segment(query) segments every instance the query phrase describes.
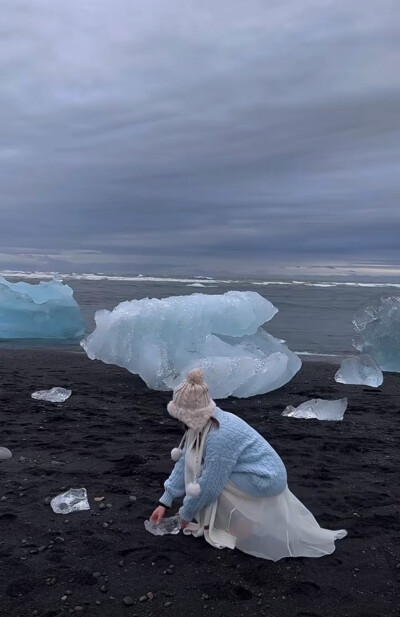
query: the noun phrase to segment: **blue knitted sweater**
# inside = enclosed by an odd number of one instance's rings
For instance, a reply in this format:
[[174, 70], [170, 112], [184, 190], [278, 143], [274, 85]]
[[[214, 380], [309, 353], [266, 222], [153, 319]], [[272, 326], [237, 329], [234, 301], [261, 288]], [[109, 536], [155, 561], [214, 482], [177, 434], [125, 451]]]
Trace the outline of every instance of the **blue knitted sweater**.
[[[214, 502], [229, 480], [242, 491], [254, 497], [274, 496], [281, 493], [287, 487], [287, 479], [285, 466], [277, 453], [264, 438], [244, 421], [235, 415], [217, 408], [214, 414], [219, 423], [219, 428], [212, 425], [207, 437], [203, 456], [204, 462], [202, 473], [199, 479], [200, 491], [198, 496], [185, 496], [181, 515], [184, 520], [191, 521], [197, 512]], [[174, 499], [185, 495], [185, 450], [164, 485], [165, 491], [160, 500], [165, 506], [170, 507]]]

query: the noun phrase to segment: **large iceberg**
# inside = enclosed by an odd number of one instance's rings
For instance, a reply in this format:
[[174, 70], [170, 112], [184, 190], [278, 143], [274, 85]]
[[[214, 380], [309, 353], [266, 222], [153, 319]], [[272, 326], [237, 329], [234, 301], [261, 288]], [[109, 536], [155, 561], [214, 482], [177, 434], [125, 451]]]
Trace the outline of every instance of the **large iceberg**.
[[358, 356], [353, 356], [343, 359], [338, 370], [335, 375], [335, 381], [343, 384], [366, 385], [373, 387], [379, 387], [383, 381], [383, 374], [380, 368], [372, 358], [366, 354], [361, 354]]
[[70, 339], [81, 338], [85, 331], [83, 318], [79, 306], [73, 297], [73, 290], [67, 285], [55, 280], [33, 284], [20, 281], [15, 283], [10, 282], [0, 276], [0, 339], [22, 339], [26, 338], [33, 339]]
[[383, 371], [389, 371], [400, 372], [400, 296], [393, 296], [391, 297], [383, 297], [374, 303], [358, 311], [353, 320], [356, 332], [353, 342], [355, 348], [364, 354], [369, 354]]
[[280, 387], [289, 381], [300, 368], [302, 361], [281, 342], [260, 327], [279, 311], [269, 301], [255, 292], [230, 291], [220, 295], [195, 294], [159, 299], [144, 299], [121, 302], [113, 311], [103, 310], [97, 311], [95, 317], [96, 329], [81, 343], [89, 358], [124, 367], [134, 374], [139, 374], [150, 388], [158, 390], [170, 390], [183, 380], [191, 369], [198, 367], [203, 370], [213, 398], [224, 398], [228, 396], [247, 397], [268, 392]]

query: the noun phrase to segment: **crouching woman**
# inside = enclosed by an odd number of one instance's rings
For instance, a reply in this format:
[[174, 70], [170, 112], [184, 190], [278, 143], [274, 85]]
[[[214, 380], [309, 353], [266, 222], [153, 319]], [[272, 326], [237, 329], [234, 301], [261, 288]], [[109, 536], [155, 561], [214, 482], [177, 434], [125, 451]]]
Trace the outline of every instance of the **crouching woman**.
[[152, 522], [159, 524], [175, 499], [183, 497], [183, 505], [179, 511], [183, 532], [187, 535], [202, 536], [216, 548], [237, 548], [251, 555], [276, 561], [284, 557], [296, 557], [300, 556], [317, 557], [332, 553], [335, 549], [335, 540], [346, 536], [346, 530], [331, 531], [321, 528], [311, 513], [288, 489], [286, 470], [281, 458], [264, 438], [238, 416], [219, 409], [211, 398], [201, 370], [195, 369], [189, 373], [187, 379], [176, 390], [167, 408], [170, 415], [184, 423], [186, 431], [179, 447], [172, 450], [171, 455], [176, 465], [164, 485], [165, 491], [151, 517]]

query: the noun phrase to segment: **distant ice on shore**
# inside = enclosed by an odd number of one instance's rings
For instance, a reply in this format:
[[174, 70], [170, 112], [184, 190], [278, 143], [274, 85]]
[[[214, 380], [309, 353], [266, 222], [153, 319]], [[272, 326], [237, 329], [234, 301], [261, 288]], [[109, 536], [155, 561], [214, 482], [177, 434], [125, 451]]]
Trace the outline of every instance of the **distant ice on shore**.
[[382, 297], [374, 303], [358, 311], [353, 321], [356, 332], [353, 342], [355, 348], [363, 354], [367, 354], [372, 357], [382, 371], [400, 372], [400, 296], [390, 296], [386, 297]]
[[335, 375], [335, 381], [339, 383], [359, 385], [367, 385], [373, 387], [379, 387], [383, 382], [383, 374], [380, 368], [372, 358], [366, 354], [361, 354], [358, 356], [353, 356], [343, 359], [338, 370]]
[[291, 405], [286, 407], [282, 414], [283, 416], [301, 419], [315, 419], [325, 421], [339, 421], [343, 420], [344, 413], [347, 407], [348, 401], [347, 397], [336, 400], [313, 399], [300, 404], [297, 408]]
[[84, 321], [79, 306], [73, 296], [73, 290], [67, 285], [55, 280], [32, 284], [24, 282], [10, 282], [0, 276], [0, 339], [74, 339], [82, 337], [84, 333]]
[[89, 358], [124, 367], [134, 374], [139, 374], [149, 387], [158, 390], [170, 390], [177, 386], [191, 369], [198, 367], [203, 369], [212, 397], [223, 398], [230, 396], [247, 397], [268, 392], [278, 388], [288, 382], [301, 367], [301, 360], [280, 341], [266, 332], [261, 326], [272, 318], [279, 310], [256, 292], [230, 291], [219, 295], [210, 295], [199, 293], [162, 299], [145, 299], [122, 302], [110, 312], [106, 310], [98, 311], [95, 316], [96, 328], [81, 344]]

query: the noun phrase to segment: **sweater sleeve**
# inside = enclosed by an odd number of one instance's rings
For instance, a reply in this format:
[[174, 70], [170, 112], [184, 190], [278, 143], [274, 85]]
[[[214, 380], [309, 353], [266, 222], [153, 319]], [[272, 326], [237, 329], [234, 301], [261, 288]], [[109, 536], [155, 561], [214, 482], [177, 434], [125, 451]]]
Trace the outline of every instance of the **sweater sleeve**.
[[160, 500], [161, 503], [170, 508], [174, 499], [185, 495], [185, 452], [183, 452], [180, 458], [176, 463], [168, 479], [165, 481], [164, 486], [165, 491]]
[[183, 505], [180, 511], [181, 518], [189, 522], [194, 518], [195, 514], [215, 501], [222, 491], [230, 476], [236, 464], [236, 459], [220, 457], [210, 458], [206, 458], [203, 471], [198, 481], [200, 486], [200, 493], [197, 497], [191, 496], [186, 496], [183, 501]]

